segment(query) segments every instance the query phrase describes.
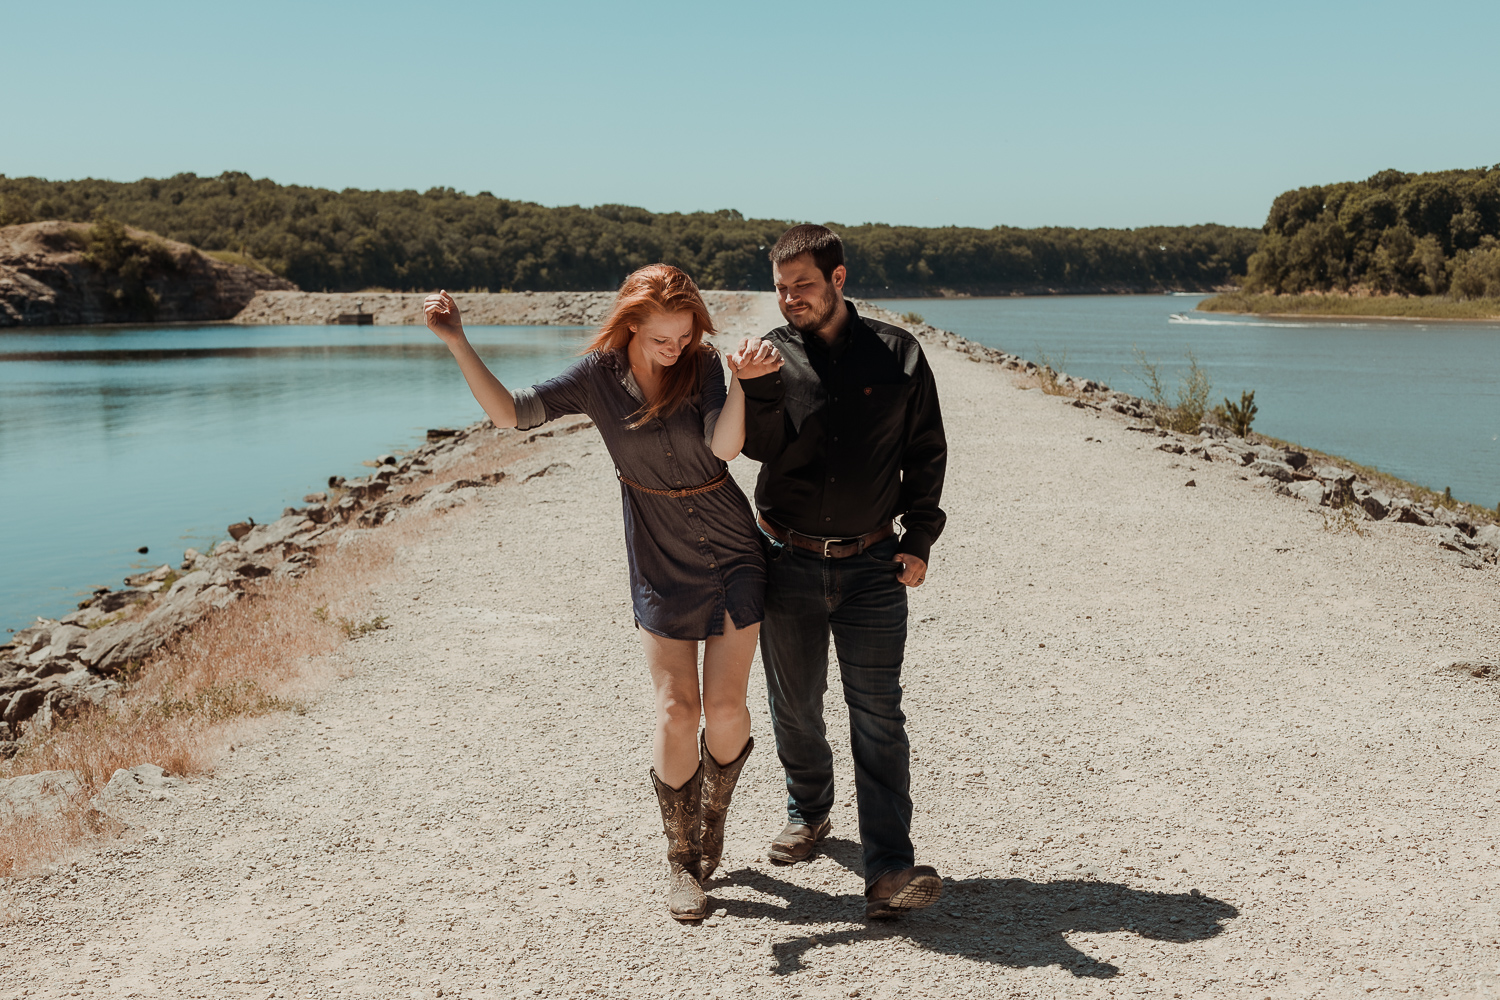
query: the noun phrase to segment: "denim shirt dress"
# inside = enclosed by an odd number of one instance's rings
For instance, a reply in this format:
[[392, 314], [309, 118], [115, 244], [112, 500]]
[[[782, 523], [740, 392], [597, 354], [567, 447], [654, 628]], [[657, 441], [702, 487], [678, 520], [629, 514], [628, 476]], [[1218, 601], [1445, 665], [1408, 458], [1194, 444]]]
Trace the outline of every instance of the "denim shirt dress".
[[[699, 640], [722, 634], [726, 611], [737, 629], [763, 621], [766, 571], [760, 536], [747, 499], [732, 477], [713, 491], [680, 498], [652, 495], [620, 483], [634, 616], [638, 626], [668, 639]], [[630, 429], [645, 401], [621, 351], [594, 351], [551, 380], [514, 392], [519, 429], [524, 430], [569, 414], [583, 413], [593, 419], [620, 475], [651, 489], [670, 490], [700, 486], [726, 470], [726, 463], [713, 454], [708, 443], [727, 395], [725, 377], [716, 352], [705, 345], [699, 360], [700, 390], [672, 414]]]

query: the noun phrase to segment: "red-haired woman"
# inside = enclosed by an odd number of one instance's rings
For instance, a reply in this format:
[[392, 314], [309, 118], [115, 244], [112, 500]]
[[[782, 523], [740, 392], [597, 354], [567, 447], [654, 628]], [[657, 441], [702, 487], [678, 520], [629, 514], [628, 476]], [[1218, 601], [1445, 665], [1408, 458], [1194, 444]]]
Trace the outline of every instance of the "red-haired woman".
[[[744, 439], [744, 400], [738, 382], [780, 369], [780, 356], [768, 345], [735, 366], [735, 384], [727, 390], [717, 353], [702, 340], [714, 327], [693, 279], [675, 267], [659, 264], [642, 268], [625, 279], [609, 317], [583, 357], [555, 379], [512, 393], [497, 380], [467, 342], [456, 303], [446, 291], [425, 299], [426, 324], [450, 348], [478, 402], [496, 426], [526, 429], [574, 412], [592, 417], [612, 457], [620, 482], [634, 613], [655, 688], [656, 718], [652, 776], [668, 841], [670, 915], [680, 920], [702, 919], [708, 902], [700, 884], [716, 869], [721, 858], [725, 817], [736, 781], [753, 746], [746, 700], [748, 675], [762, 617], [766, 571], [760, 537], [746, 498], [729, 474], [726, 463], [740, 452]], [[698, 643], [704, 644], [700, 698]], [[701, 711], [705, 724], [701, 740], [697, 729]]]

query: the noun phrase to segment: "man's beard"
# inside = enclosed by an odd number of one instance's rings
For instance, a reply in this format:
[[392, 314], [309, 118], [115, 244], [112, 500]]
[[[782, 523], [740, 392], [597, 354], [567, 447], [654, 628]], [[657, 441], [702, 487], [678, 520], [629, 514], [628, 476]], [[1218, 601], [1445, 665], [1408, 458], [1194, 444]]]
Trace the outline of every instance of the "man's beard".
[[800, 319], [794, 319], [783, 312], [784, 316], [795, 330], [802, 333], [816, 333], [833, 317], [838, 305], [838, 299], [835, 294], [831, 294], [821, 303], [813, 303], [804, 299], [808, 307], [807, 313]]

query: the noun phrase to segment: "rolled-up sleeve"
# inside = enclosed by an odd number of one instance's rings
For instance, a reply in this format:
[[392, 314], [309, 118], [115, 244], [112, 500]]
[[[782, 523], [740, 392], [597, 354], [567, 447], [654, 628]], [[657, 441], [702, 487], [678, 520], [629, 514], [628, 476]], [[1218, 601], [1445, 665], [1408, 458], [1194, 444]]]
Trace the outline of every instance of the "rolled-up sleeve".
[[701, 362], [700, 381], [700, 411], [703, 417], [705, 443], [711, 447], [718, 420], [727, 399], [727, 387], [723, 367], [717, 351], [705, 346], [705, 352]]
[[580, 359], [556, 377], [528, 388], [512, 391], [512, 397], [515, 404], [518, 430], [526, 430], [566, 415], [587, 412], [589, 400], [589, 370], [599, 362], [593, 354]]

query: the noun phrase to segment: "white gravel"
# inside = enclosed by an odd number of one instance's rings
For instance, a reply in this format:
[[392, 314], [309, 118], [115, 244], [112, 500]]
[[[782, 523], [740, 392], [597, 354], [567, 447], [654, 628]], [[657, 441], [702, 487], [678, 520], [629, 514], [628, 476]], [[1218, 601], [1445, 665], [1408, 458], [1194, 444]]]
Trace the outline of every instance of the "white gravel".
[[[500, 486], [479, 491], [400, 555], [400, 572], [376, 596], [393, 627], [346, 646], [339, 665], [347, 674], [312, 708], [225, 757], [215, 775], [134, 807], [125, 836], [46, 877], [11, 881], [13, 924], [0, 928], [0, 996], [285, 997], [901, 997], [1217, 997], [1492, 996], [1497, 990], [1495, 692], [1493, 683], [1439, 665], [1500, 652], [1497, 571], [1454, 568], [1416, 527], [1374, 524], [1365, 537], [1326, 532], [1317, 510], [1271, 492], [1236, 468], [1164, 454], [1114, 420], [1019, 387], [1009, 373], [930, 347], [950, 434], [949, 529], [935, 550], [930, 584], [913, 595], [907, 681], [919, 861], [936, 865], [950, 882], [939, 906], [888, 925], [864, 924], [848, 753], [828, 853], [790, 870], [765, 863], [763, 847], [784, 821], [782, 788], [757, 668], [750, 696], [757, 741], [730, 818], [724, 871], [710, 884], [713, 917], [700, 926], [679, 926], [665, 912], [663, 840], [649, 782], [650, 686], [630, 623], [616, 481], [593, 431], [538, 440]], [[847, 743], [837, 696], [829, 714], [836, 747]], [[748, 490], [754, 467], [741, 459], [734, 470]]]

